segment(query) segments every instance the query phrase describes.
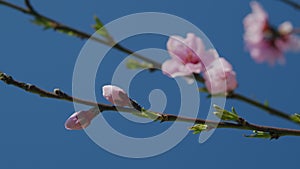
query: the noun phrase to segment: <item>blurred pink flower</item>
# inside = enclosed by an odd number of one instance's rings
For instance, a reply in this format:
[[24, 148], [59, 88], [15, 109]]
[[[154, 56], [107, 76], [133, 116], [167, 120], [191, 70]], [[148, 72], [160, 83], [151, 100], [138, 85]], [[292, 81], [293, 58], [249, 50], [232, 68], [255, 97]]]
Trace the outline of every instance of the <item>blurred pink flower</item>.
[[205, 82], [206, 87], [211, 94], [219, 94], [229, 92], [234, 90], [237, 86], [236, 74], [233, 70], [231, 64], [228, 62], [223, 58], [219, 58], [219, 59], [214, 60], [207, 68], [203, 75]]
[[82, 111], [76, 112], [69, 117], [66, 121], [65, 124], [65, 128], [69, 130], [80, 130], [85, 128], [90, 124], [92, 119], [97, 115], [97, 113], [91, 110], [87, 110], [89, 111]]
[[201, 39], [192, 33], [188, 33], [186, 38], [178, 36], [171, 36], [167, 43], [167, 49], [171, 57], [171, 59], [164, 62], [162, 68], [163, 73], [168, 75], [172, 77], [193, 75], [191, 74], [195, 73], [199, 73], [205, 70], [205, 66], [214, 60], [218, 55], [216, 51], [211, 49], [211, 50], [206, 51], [203, 43]]
[[293, 28], [290, 22], [285, 22], [279, 26], [278, 31], [269, 24], [268, 15], [260, 5], [258, 2], [253, 1], [250, 4], [253, 12], [247, 15], [244, 20], [244, 26], [245, 30], [244, 39], [246, 46], [249, 51], [251, 56], [256, 62], [261, 63], [266, 61], [273, 66], [277, 61], [282, 64], [285, 60], [283, 53], [289, 50], [300, 50], [300, 41], [298, 37], [292, 35]]
[[286, 21], [287, 22], [282, 23], [278, 28], [278, 31], [281, 36], [281, 38], [280, 39], [276, 41], [276, 45], [280, 48], [285, 51], [299, 51], [300, 49], [300, 41], [299, 37], [292, 34], [293, 28], [292, 24], [291, 23]]
[[131, 103], [129, 98], [126, 92], [122, 89], [116, 86], [110, 85], [106, 85], [102, 87], [103, 95], [108, 101], [117, 106], [127, 106], [131, 107]]

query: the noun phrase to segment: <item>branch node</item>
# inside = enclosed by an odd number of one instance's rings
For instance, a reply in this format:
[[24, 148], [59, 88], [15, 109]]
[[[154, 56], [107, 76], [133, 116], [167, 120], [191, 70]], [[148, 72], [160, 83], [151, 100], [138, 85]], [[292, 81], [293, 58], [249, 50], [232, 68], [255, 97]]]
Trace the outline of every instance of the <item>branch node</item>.
[[280, 138], [280, 135], [277, 133], [273, 132], [269, 132], [271, 137], [270, 136], [270, 140], [275, 139], [276, 140]]
[[12, 80], [12, 77], [4, 73], [1, 73], [0, 76], [0, 80], [2, 80], [7, 83], [9, 83], [7, 82]]
[[25, 91], [29, 91], [33, 89], [34, 87], [35, 89], [35, 86], [31, 84], [27, 83], [25, 85], [24, 83]]
[[240, 117], [239, 118], [237, 121], [239, 125], [240, 124], [242, 126], [246, 126], [248, 122], [244, 119]]
[[39, 16], [39, 13], [35, 10], [31, 4], [30, 0], [25, 0], [25, 4], [30, 12], [34, 14]]
[[169, 120], [168, 115], [163, 114], [162, 113], [160, 117], [158, 117], [158, 121], [159, 119], [161, 124], [162, 123]]
[[130, 98], [128, 99], [130, 100], [132, 107], [133, 105], [133, 109], [134, 107], [137, 111], [142, 112], [143, 109], [142, 106], [141, 106], [134, 100]]
[[54, 94], [55, 94], [60, 97], [62, 98], [66, 96], [68, 96], [58, 88], [55, 88], [54, 90]]

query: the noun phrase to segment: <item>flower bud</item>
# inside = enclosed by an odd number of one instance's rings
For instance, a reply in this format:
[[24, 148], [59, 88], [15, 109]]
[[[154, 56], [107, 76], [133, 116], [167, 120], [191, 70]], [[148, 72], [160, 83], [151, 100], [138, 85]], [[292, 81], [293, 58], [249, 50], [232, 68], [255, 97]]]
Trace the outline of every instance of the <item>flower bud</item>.
[[96, 117], [97, 113], [95, 111], [89, 110], [87, 111], [80, 111], [76, 112], [69, 117], [66, 121], [65, 124], [65, 128], [69, 130], [80, 130], [85, 128], [90, 124], [92, 119], [95, 117]]
[[108, 101], [117, 106], [130, 106], [131, 108], [131, 102], [126, 92], [122, 89], [116, 86], [110, 85], [106, 85], [102, 87], [103, 93], [103, 95]]

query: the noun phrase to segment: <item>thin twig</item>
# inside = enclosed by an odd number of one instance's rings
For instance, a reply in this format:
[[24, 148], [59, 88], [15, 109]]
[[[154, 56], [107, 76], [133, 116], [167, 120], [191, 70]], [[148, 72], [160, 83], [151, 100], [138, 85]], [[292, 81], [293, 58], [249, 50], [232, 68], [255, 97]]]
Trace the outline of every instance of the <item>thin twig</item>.
[[0, 4], [2, 4], [6, 6], [16, 10], [32, 16], [42, 18], [50, 22], [53, 30], [54, 29], [55, 30], [70, 31], [78, 36], [78, 37], [86, 39], [90, 39], [100, 43], [114, 48], [131, 55], [146, 62], [153, 64], [153, 68], [160, 68], [161, 64], [142, 55], [137, 53], [135, 53], [129, 49], [126, 48], [119, 44], [117, 44], [110, 42], [104, 40], [93, 36], [92, 35], [79, 30], [63, 24], [55, 20], [45, 16], [39, 13], [34, 9], [29, 0], [25, 0], [25, 4], [27, 8], [24, 8], [8, 2], [3, 0], [0, 0]]
[[[220, 122], [208, 121], [198, 118], [191, 118], [178, 116], [170, 114], [167, 114], [156, 112], [159, 116], [157, 120], [164, 121], [176, 121], [193, 123], [198, 124], [206, 124], [213, 128], [230, 128], [244, 130], [254, 130], [266, 132], [271, 133], [277, 138], [281, 136], [300, 136], [300, 130], [289, 129], [264, 126], [257, 125], [247, 122], [244, 119], [242, 123]], [[42, 89], [34, 85], [14, 80], [11, 76], [7, 75], [4, 73], [0, 72], [0, 80], [9, 85], [12, 85], [34, 94], [37, 94], [42, 97], [52, 98], [56, 99], [69, 101], [91, 106], [98, 106], [101, 112], [105, 111], [109, 111], [133, 113], [140, 113], [134, 108], [130, 108], [117, 106], [113, 106], [105, 104], [84, 100], [70, 96], [58, 89], [55, 89], [53, 93]]]
[[279, 0], [282, 1], [284, 3], [285, 3], [293, 7], [298, 10], [300, 10], [300, 4], [291, 0]]
[[[253, 106], [261, 109], [270, 114], [284, 119], [297, 124], [300, 125], [300, 123], [295, 121], [292, 119], [292, 115], [290, 115], [284, 112], [271, 107], [270, 106], [259, 102], [253, 99], [247, 97], [241, 94], [237, 93], [233, 91], [226, 94], [217, 94], [215, 95], [209, 94], [208, 97], [225, 97], [229, 99], [233, 99], [241, 101], [248, 104], [253, 105]], [[209, 93], [207, 89], [205, 88], [201, 88], [201, 91], [207, 93]]]
[[[268, 106], [259, 102], [242, 95], [234, 92], [231, 92], [227, 97], [227, 98], [239, 100], [252, 105], [266, 111], [267, 112], [272, 115], [274, 115], [282, 118], [296, 123], [296, 122], [292, 120], [289, 114], [283, 112]], [[299, 124], [298, 122], [297, 124]]]

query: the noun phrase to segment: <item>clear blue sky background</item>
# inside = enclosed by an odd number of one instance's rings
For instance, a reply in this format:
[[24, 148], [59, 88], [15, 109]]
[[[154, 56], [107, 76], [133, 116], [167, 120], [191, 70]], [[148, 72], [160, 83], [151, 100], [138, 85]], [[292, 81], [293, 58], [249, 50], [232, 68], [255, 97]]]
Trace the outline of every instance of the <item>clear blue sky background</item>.
[[[252, 132], [224, 129], [217, 130], [211, 138], [203, 144], [198, 144], [198, 135], [189, 134], [183, 141], [170, 151], [155, 157], [143, 159], [130, 159], [117, 156], [109, 153], [99, 147], [82, 131], [67, 131], [64, 127], [65, 120], [74, 110], [72, 103], [39, 97], [25, 92], [17, 88], [0, 83], [1, 116], [0, 163], [0, 168], [22, 169], [39, 168], [43, 169], [58, 168], [145, 168], [204, 168], [208, 169], [217, 168], [287, 168], [297, 168], [299, 157], [299, 147], [300, 139], [296, 137], [284, 137], [277, 140], [250, 139], [242, 136]], [[300, 54], [286, 54], [287, 63], [283, 66], [277, 65], [273, 67], [266, 64], [256, 64], [244, 49], [242, 19], [250, 12], [249, 1], [221, 1], [213, 0], [191, 1], [133, 1], [74, 1], [55, 1], [32, 1], [37, 10], [50, 17], [85, 31], [92, 33], [93, 15], [99, 16], [104, 24], [128, 14], [152, 11], [170, 13], [186, 19], [196, 25], [205, 32], [219, 52], [223, 56], [232, 63], [236, 71], [239, 84], [237, 91], [261, 101], [268, 100], [270, 105], [290, 113], [299, 112], [299, 98], [300, 90], [299, 71]], [[71, 94], [73, 69], [77, 57], [85, 41], [49, 30], [45, 31], [29, 22], [30, 17], [2, 6], [0, 6], [1, 31], [0, 70], [9, 74], [20, 80], [35, 84], [47, 90], [52, 90], [57, 87]], [[138, 76], [133, 85], [135, 89], [129, 93], [143, 105], [149, 105], [148, 94], [151, 89], [174, 87], [173, 81], [159, 73], [151, 74], [144, 72]], [[229, 100], [226, 107], [235, 106], [240, 115], [254, 123], [284, 127], [297, 128], [300, 127], [267, 114], [246, 104]], [[148, 136], [148, 132], [153, 134], [158, 133], [167, 128], [168, 124], [152, 123], [145, 126], [127, 121], [118, 116], [107, 113], [107, 120], [118, 130], [132, 136]], [[287, 5], [277, 1], [259, 1], [269, 13], [271, 22], [276, 25], [289, 19], [296, 27], [300, 26], [300, 12]], [[134, 50], [152, 47], [156, 47], [164, 49], [167, 38], [163, 37], [150, 36], [141, 38], [137, 37], [123, 42], [123, 45]], [[104, 68], [108, 69], [107, 76], [97, 82], [98, 101], [105, 102], [101, 95], [101, 86], [108, 83], [115, 64], [108, 61]], [[120, 61], [126, 54], [113, 50], [110, 55], [117, 58], [115, 62]], [[170, 90], [166, 93], [173, 99], [179, 94]], [[171, 112], [176, 111], [176, 106], [168, 105], [167, 110]], [[203, 93], [202, 105], [209, 104]]]

